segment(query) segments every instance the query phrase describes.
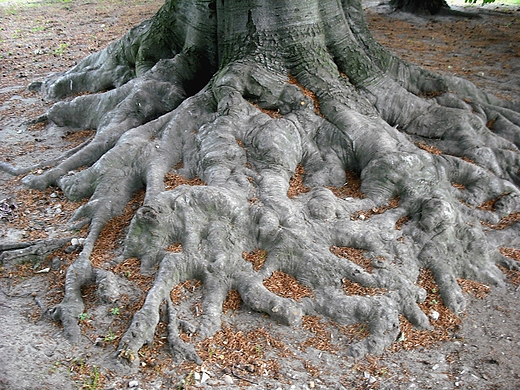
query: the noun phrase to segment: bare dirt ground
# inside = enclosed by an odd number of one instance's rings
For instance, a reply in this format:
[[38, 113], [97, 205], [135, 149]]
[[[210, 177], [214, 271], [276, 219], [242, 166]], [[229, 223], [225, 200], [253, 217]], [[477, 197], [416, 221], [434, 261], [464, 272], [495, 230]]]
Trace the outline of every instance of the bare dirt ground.
[[[343, 329], [314, 317], [306, 318], [301, 328], [293, 329], [274, 324], [269, 319], [240, 307], [238, 298], [231, 295], [226, 302], [225, 329], [197, 346], [205, 364], [175, 364], [165, 346], [165, 322], [160, 322], [154, 343], [140, 351], [140, 368], [132, 370], [115, 363], [114, 353], [120, 336], [143, 296], [150, 279], [139, 275], [131, 259], [113, 270], [121, 279], [127, 294], [118, 304], [104, 305], [97, 302], [94, 289], [85, 288], [86, 311], [81, 320], [83, 337], [78, 345], [70, 345], [63, 337], [61, 327], [44, 316], [44, 310], [62, 299], [65, 269], [78, 253], [78, 246], [67, 245], [46, 259], [22, 264], [7, 260], [0, 269], [0, 389], [168, 389], [204, 387], [266, 389], [516, 389], [520, 388], [520, 277], [511, 272], [507, 288], [491, 290], [486, 296], [484, 285], [468, 297], [469, 305], [460, 325], [457, 320], [445, 328], [443, 343], [406, 329], [393, 349], [382, 356], [355, 360], [342, 355], [346, 343], [363, 336], [364, 328]], [[86, 55], [99, 50], [137, 23], [153, 15], [160, 5], [160, 1], [63, 0], [0, 3], [0, 160], [19, 166], [26, 166], [58, 156], [90, 137], [91, 131], [72, 133], [47, 125], [26, 126], [25, 122], [45, 112], [52, 104], [26, 88], [30, 82], [69, 68]], [[402, 58], [437, 71], [466, 77], [482, 88], [508, 99], [520, 99], [520, 9], [492, 6], [470, 11], [481, 15], [479, 19], [446, 17], [421, 18], [389, 11], [388, 7], [369, 1], [367, 5], [367, 17], [375, 37]], [[65, 231], [66, 221], [80, 204], [68, 202], [55, 187], [43, 192], [21, 188], [20, 179], [0, 172], [0, 245], [56, 237], [84, 238], [86, 233]], [[96, 248], [95, 255], [113, 257], [119, 253], [124, 230], [139, 203], [138, 196], [122, 216], [109, 224]], [[175, 289], [182, 316], [196, 313], [201, 294], [200, 285], [187, 283]], [[520, 258], [520, 236], [506, 251], [511, 257]], [[431, 296], [429, 305], [442, 305]], [[291, 294], [303, 293], [296, 288]]]

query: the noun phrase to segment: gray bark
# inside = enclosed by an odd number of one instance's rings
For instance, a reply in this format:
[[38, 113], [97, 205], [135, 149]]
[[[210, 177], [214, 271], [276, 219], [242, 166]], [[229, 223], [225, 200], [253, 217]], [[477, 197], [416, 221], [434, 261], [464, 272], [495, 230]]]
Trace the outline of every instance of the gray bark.
[[[426, 292], [415, 284], [421, 268], [432, 270], [445, 304], [456, 313], [463, 311], [466, 303], [456, 278], [468, 278], [495, 285], [505, 283], [496, 263], [507, 264], [496, 248], [511, 237], [508, 229], [490, 234], [480, 221], [496, 224], [500, 219], [520, 210], [519, 174], [520, 106], [481, 91], [468, 81], [434, 74], [395, 58], [373, 40], [365, 23], [359, 1], [171, 0], [150, 20], [137, 27], [103, 51], [90, 56], [68, 72], [45, 80], [41, 86], [45, 97], [57, 99], [86, 90], [93, 93], [53, 105], [46, 118], [65, 128], [97, 128], [94, 140], [41, 175], [24, 177], [24, 184], [38, 189], [57, 184], [70, 199], [90, 198], [75, 214], [73, 224], [90, 223], [90, 232], [80, 256], [68, 269], [64, 301], [50, 313], [62, 322], [70, 339], [80, 336], [76, 317], [84, 310], [80, 286], [94, 282], [107, 286], [107, 271], [94, 268], [88, 258], [104, 224], [122, 211], [136, 190], [146, 188], [145, 204], [137, 211], [126, 237], [124, 257], [139, 257], [143, 273], [155, 273], [155, 282], [120, 343], [120, 355], [133, 361], [142, 345], [152, 340], [159, 317], [159, 305], [167, 301], [171, 350], [178, 358], [200, 361], [194, 350], [178, 338], [178, 322], [168, 293], [177, 283], [196, 278], [205, 284], [202, 318], [197, 333], [203, 338], [220, 330], [222, 305], [228, 291], [236, 287], [248, 308], [266, 313], [283, 324], [299, 325], [303, 315], [320, 314], [343, 324], [368, 322], [371, 336], [347, 348], [347, 353], [354, 356], [381, 352], [398, 338], [400, 313], [419, 328], [431, 328], [428, 318], [418, 306]], [[261, 283], [276, 271], [288, 272], [315, 294], [299, 302], [273, 294]], [[361, 176], [364, 198], [338, 197], [329, 189], [346, 184], [348, 170]], [[360, 248], [371, 262], [370, 270], [330, 252], [332, 246]], [[164, 178], [168, 171], [203, 179], [205, 186], [181, 186], [165, 191]], [[288, 198], [289, 182], [300, 163], [305, 169], [305, 184], [311, 191]], [[369, 288], [385, 288], [385, 294], [374, 296], [347, 295], [341, 287], [345, 279]], [[265, 264], [257, 271], [241, 254], [259, 248], [268, 252]], [[369, 212], [383, 207], [398, 197], [398, 206], [381, 213]], [[480, 210], [478, 205], [497, 197], [493, 211]], [[179, 254], [164, 249], [179, 241], [183, 247]], [[428, 154], [419, 144], [437, 148], [442, 154]], [[400, 231], [395, 224], [403, 217], [410, 218]], [[492, 130], [485, 125], [494, 119]]]

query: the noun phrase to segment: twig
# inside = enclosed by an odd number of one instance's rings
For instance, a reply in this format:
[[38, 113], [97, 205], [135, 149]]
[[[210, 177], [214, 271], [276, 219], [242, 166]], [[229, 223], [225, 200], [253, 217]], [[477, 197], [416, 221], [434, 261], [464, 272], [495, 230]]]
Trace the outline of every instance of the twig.
[[248, 382], [252, 384], [258, 385], [258, 383], [248, 379], [244, 377], [239, 375], [232, 369], [231, 370], [232, 375], [241, 380]]

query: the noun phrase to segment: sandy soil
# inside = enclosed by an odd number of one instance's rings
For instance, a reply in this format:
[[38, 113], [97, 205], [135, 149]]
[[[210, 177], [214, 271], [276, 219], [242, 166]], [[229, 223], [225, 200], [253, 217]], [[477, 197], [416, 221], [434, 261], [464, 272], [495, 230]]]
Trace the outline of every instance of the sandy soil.
[[[98, 304], [94, 290], [84, 290], [87, 315], [82, 321], [83, 337], [78, 345], [72, 346], [63, 337], [60, 325], [49, 321], [43, 314], [45, 308], [61, 300], [64, 274], [67, 265], [77, 254], [77, 248], [69, 246], [43, 261], [18, 265], [6, 261], [0, 272], [0, 389], [177, 389], [182, 379], [186, 388], [197, 387], [272, 389], [511, 389], [520, 388], [520, 287], [512, 282], [503, 289], [494, 289], [484, 299], [468, 296], [469, 304], [460, 326], [450, 333], [451, 340], [429, 347], [391, 352], [357, 361], [343, 356], [341, 351], [348, 339], [359, 335], [339, 331], [337, 327], [312, 317], [299, 329], [277, 326], [263, 316], [235, 307], [231, 299], [225, 319], [226, 330], [213, 339], [198, 346], [206, 353], [204, 365], [174, 364], [164, 345], [164, 322], [159, 328], [153, 345], [142, 350], [140, 368], [133, 371], [117, 364], [114, 355], [117, 340], [142, 296], [141, 288], [150, 280], [133, 274], [132, 264], [124, 264], [119, 270], [127, 299], [114, 306]], [[26, 126], [25, 121], [44, 113], [51, 103], [43, 101], [39, 95], [26, 89], [30, 82], [67, 69], [85, 56], [104, 47], [138, 22], [152, 15], [160, 5], [160, 1], [63, 0], [51, 2], [0, 3], [0, 159], [22, 167], [59, 155], [91, 136], [91, 132], [69, 133], [54, 126]], [[434, 70], [467, 77], [481, 87], [509, 99], [520, 97], [520, 9], [489, 7], [471, 10], [481, 18], [422, 18], [390, 12], [388, 7], [371, 1], [367, 3], [367, 17], [376, 38], [400, 56]], [[67, 201], [57, 189], [50, 189], [44, 192], [22, 189], [19, 179], [0, 172], [0, 199], [13, 206], [0, 223], [0, 244], [66, 236], [65, 224], [78, 204]], [[117, 255], [122, 235], [133, 209], [130, 204], [129, 213], [111, 224], [98, 250], [109, 257]], [[182, 314], [192, 312], [200, 301], [201, 288], [187, 283], [178, 290]], [[75, 232], [75, 238], [85, 237], [85, 232]], [[511, 246], [520, 247], [520, 240]]]

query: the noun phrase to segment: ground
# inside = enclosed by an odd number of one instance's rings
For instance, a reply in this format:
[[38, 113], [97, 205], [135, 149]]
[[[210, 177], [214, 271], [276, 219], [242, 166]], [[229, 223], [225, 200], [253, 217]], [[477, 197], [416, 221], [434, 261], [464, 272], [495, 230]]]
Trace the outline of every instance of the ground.
[[[59, 302], [63, 294], [64, 270], [78, 252], [79, 242], [67, 240], [66, 244], [43, 262], [15, 265], [15, 259], [4, 261], [0, 276], [0, 389], [122, 389], [131, 386], [144, 389], [176, 388], [183, 379], [186, 387], [302, 389], [308, 388], [451, 389], [514, 389], [520, 387], [520, 341], [515, 333], [520, 326], [520, 277], [512, 273], [506, 288], [488, 291], [484, 285], [469, 285], [469, 307], [460, 320], [447, 314], [435, 295], [435, 286], [430, 284], [427, 305], [448, 319], [433, 335], [404, 329], [399, 342], [382, 356], [356, 360], [344, 357], [341, 349], [346, 339], [363, 337], [364, 328], [339, 328], [316, 317], [306, 317], [301, 328], [278, 326], [263, 315], [247, 312], [231, 294], [226, 300], [225, 330], [196, 346], [205, 364], [175, 364], [163, 344], [165, 329], [159, 325], [153, 345], [140, 350], [141, 369], [131, 372], [116, 364], [113, 356], [119, 339], [151, 280], [138, 274], [129, 259], [114, 271], [127, 280], [124, 300], [115, 305], [98, 305], [94, 291], [83, 290], [87, 308], [81, 322], [83, 338], [74, 347], [65, 340], [60, 326], [43, 316], [43, 309]], [[51, 107], [39, 95], [26, 89], [30, 82], [41, 79], [53, 72], [66, 70], [89, 53], [98, 51], [138, 22], [154, 14], [161, 2], [63, 0], [55, 2], [8, 3], [0, 1], [0, 119], [1, 159], [20, 166], [28, 166], [48, 158], [57, 157], [89, 138], [92, 132], [67, 134], [57, 127], [23, 124]], [[367, 1], [367, 17], [376, 38], [404, 59], [434, 70], [468, 78], [480, 87], [507, 99], [518, 99], [520, 88], [520, 9], [491, 6], [476, 10], [483, 18], [421, 18], [389, 11], [388, 7]], [[9, 243], [57, 237], [82, 238], [86, 233], [82, 231], [72, 233], [65, 230], [66, 221], [80, 204], [67, 201], [59, 191], [51, 188], [44, 192], [22, 188], [19, 179], [0, 172], [0, 217], [0, 249]], [[92, 256], [113, 256], [121, 250], [122, 234], [139, 202], [137, 197], [128, 207], [124, 215], [112, 221], [101, 236]], [[180, 305], [180, 313], [197, 313], [201, 292], [197, 283], [183, 283], [171, 298]], [[281, 276], [270, 288], [297, 298], [307, 293], [296, 282]], [[262, 253], [248, 254], [252, 261], [261, 261]], [[509, 250], [509, 256], [519, 258], [519, 251]], [[520, 238], [510, 246], [520, 249]]]

